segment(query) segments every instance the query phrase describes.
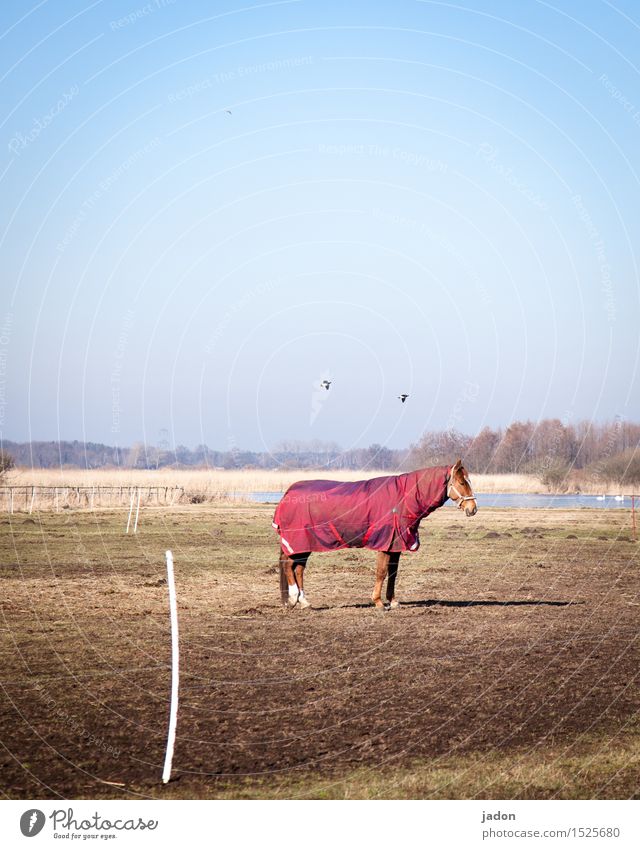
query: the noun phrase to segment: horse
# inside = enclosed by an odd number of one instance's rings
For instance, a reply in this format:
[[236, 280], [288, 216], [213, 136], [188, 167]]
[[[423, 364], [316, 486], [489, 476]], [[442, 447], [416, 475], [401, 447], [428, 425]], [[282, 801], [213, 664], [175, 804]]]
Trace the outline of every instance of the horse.
[[[324, 480], [300, 481], [290, 486], [277, 506], [272, 524], [280, 536], [279, 568], [281, 601], [285, 609], [310, 607], [310, 603], [304, 591], [304, 571], [311, 552], [338, 550], [348, 548], [368, 548], [377, 552], [376, 577], [371, 601], [378, 608], [394, 608], [398, 606], [395, 590], [400, 554], [404, 551], [416, 551], [419, 546], [418, 528], [421, 520], [450, 499], [470, 517], [477, 513], [477, 504], [463, 462], [459, 458], [454, 465], [428, 468], [400, 475], [387, 476], [349, 483]], [[386, 607], [381, 598], [383, 584], [387, 577]]]

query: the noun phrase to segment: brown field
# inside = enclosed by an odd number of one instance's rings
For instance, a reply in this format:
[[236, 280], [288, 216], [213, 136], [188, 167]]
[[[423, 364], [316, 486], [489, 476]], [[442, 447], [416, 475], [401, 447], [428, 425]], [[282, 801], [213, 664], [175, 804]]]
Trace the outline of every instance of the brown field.
[[[483, 510], [473, 520], [445, 507], [424, 522], [420, 552], [400, 559], [398, 610], [381, 613], [367, 605], [373, 583], [373, 553], [360, 550], [312, 556], [306, 574], [312, 610], [280, 610], [270, 506], [196, 506], [144, 511], [139, 534], [125, 537], [123, 510], [4, 516], [0, 520], [2, 634], [0, 640], [0, 793], [9, 798], [179, 797], [464, 798], [637, 798], [640, 784], [639, 664], [638, 631], [640, 564], [627, 510]], [[170, 640], [164, 550], [174, 552], [181, 633], [181, 697], [173, 780], [166, 788], [160, 784], [168, 715]]]

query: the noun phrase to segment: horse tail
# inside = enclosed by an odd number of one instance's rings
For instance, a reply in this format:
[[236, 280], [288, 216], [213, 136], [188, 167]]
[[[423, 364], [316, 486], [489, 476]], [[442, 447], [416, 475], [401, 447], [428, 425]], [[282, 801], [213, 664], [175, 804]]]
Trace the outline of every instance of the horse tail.
[[281, 601], [283, 605], [287, 605], [288, 601], [288, 582], [284, 567], [284, 552], [280, 548], [279, 565], [280, 589]]

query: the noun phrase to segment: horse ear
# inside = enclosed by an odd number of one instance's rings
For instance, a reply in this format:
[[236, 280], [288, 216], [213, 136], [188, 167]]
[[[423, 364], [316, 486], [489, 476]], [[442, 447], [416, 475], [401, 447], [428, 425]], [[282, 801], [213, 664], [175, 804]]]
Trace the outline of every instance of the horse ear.
[[455, 471], [459, 470], [462, 466], [462, 460], [459, 458], [454, 465], [453, 470]]

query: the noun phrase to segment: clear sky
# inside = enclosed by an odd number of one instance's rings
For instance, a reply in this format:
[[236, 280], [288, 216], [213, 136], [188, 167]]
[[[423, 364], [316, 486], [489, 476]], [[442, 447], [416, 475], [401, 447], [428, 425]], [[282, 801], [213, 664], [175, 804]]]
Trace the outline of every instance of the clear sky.
[[[266, 449], [283, 440], [335, 440], [343, 446], [406, 446], [426, 430], [454, 427], [468, 433], [521, 418], [640, 419], [639, 342], [640, 9], [635, 2], [490, 2], [341, 2], [302, 0], [250, 4], [191, 0], [15, 2], [0, 6], [1, 197], [0, 431], [3, 439], [80, 439], [126, 445], [136, 440], [177, 444]], [[323, 377], [333, 381], [330, 391], [318, 389]]]

